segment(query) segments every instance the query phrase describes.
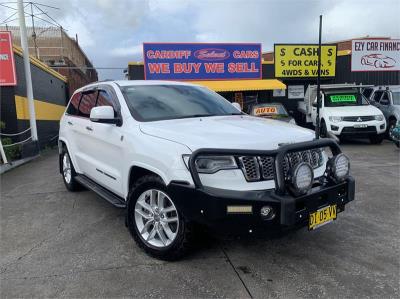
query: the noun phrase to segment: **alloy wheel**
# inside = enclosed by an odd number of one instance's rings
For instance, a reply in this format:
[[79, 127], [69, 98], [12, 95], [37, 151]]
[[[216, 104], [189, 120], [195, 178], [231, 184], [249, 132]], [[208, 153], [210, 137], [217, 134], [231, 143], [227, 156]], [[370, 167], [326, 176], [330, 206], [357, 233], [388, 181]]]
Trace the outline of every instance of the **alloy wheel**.
[[69, 156], [66, 152], [63, 157], [63, 173], [64, 179], [68, 185], [71, 181], [72, 176], [71, 169], [71, 164]]
[[135, 205], [135, 225], [144, 242], [156, 247], [161, 248], [166, 247], [174, 241], [177, 235], [179, 227], [179, 219], [177, 210], [174, 204], [167, 194], [157, 189], [151, 189], [142, 193], [139, 197]]

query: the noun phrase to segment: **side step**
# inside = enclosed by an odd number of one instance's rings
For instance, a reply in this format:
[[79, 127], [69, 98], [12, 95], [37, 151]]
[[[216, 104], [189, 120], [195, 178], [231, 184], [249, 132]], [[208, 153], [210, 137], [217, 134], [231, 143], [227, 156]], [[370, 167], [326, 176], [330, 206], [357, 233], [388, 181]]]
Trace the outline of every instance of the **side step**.
[[92, 180], [83, 175], [77, 175], [75, 178], [80, 184], [95, 192], [96, 193], [114, 206], [118, 208], [126, 208], [126, 204], [124, 200], [120, 197], [101, 186]]

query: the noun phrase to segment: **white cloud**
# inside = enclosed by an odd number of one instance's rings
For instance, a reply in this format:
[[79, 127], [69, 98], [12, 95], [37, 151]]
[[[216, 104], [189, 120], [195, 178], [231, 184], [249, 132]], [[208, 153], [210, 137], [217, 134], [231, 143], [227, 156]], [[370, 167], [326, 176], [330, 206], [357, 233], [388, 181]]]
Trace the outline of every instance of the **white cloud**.
[[142, 44], [138, 45], [129, 47], [121, 47], [115, 48], [110, 51], [111, 55], [116, 56], [126, 56], [141, 55], [143, 50], [143, 48]]

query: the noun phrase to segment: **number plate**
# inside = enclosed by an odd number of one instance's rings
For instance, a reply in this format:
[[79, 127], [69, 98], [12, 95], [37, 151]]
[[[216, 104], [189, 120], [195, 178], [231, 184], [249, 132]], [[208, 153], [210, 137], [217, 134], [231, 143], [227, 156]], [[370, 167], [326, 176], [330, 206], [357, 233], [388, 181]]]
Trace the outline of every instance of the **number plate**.
[[367, 126], [367, 124], [354, 124], [354, 128], [366, 128]]
[[309, 214], [309, 229], [312, 230], [322, 226], [331, 222], [336, 219], [337, 215], [337, 209], [336, 205], [332, 205], [320, 209], [315, 212]]

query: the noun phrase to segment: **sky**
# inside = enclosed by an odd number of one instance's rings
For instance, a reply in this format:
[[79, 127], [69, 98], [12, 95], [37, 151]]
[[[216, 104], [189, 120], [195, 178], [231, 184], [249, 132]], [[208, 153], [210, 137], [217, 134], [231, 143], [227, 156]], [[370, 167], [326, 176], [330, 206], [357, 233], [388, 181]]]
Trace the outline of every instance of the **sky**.
[[[96, 67], [117, 67], [126, 68], [129, 61], [142, 61], [142, 42], [261, 42], [263, 52], [272, 50], [274, 43], [317, 43], [319, 14], [323, 15], [322, 43], [364, 36], [385, 36], [400, 39], [400, 0], [280, 0], [240, 0], [66, 0], [37, 0], [42, 4], [58, 7], [58, 10], [45, 8], [49, 15], [65, 28], [69, 36], [73, 37], [78, 34], [79, 44]], [[99, 79], [120, 79], [124, 77], [122, 70], [104, 70], [98, 69]], [[0, 23], [15, 11], [0, 6]], [[35, 25], [49, 25], [37, 19]], [[18, 25], [17, 20], [7, 25]], [[10, 3], [7, 6], [16, 7], [16, 4]], [[27, 18], [27, 27], [32, 23]], [[10, 1], [0, 0], [0, 4]]]

